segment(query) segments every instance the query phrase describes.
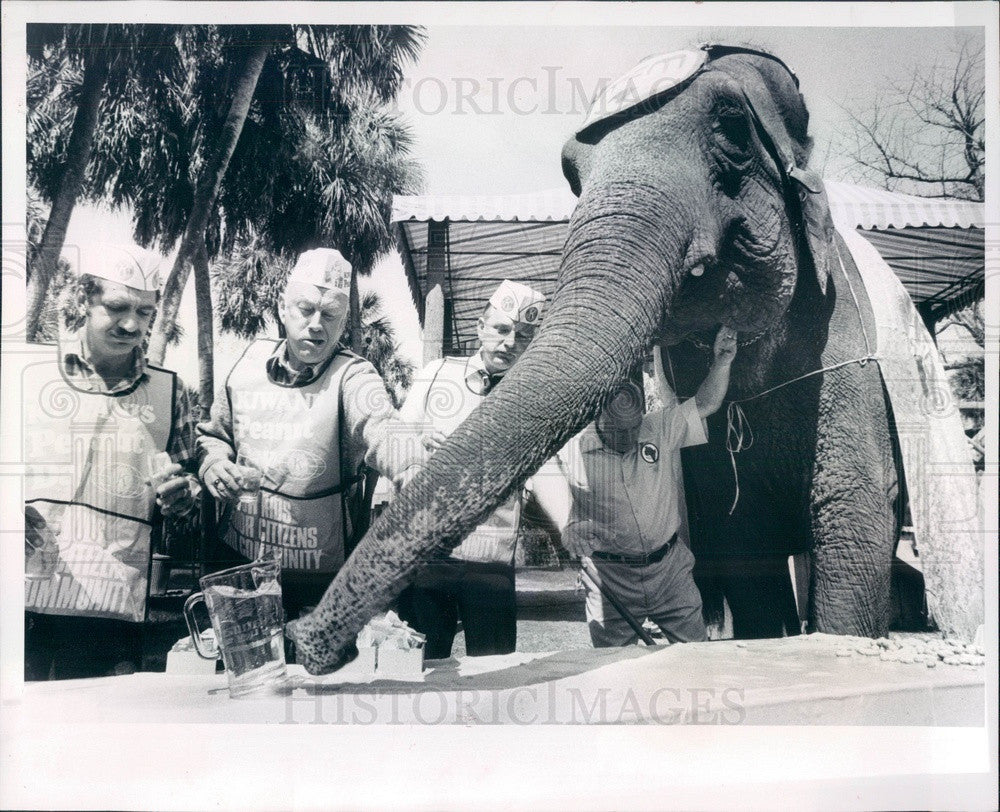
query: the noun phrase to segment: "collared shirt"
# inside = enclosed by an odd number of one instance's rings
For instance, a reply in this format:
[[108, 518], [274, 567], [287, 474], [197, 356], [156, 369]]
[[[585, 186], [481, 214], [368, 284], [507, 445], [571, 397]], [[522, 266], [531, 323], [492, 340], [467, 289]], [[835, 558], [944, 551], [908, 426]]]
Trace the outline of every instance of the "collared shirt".
[[467, 359], [465, 370], [465, 381], [470, 391], [479, 396], [485, 396], [502, 380], [503, 374], [492, 375], [486, 370], [481, 353], [477, 352]]
[[[455, 430], [502, 378], [502, 374], [492, 376], [486, 371], [481, 354], [477, 352], [466, 359], [451, 357], [439, 359], [432, 362], [415, 375], [405, 401], [399, 411], [400, 423], [411, 427], [418, 436], [432, 427], [449, 434]], [[460, 380], [465, 382], [465, 388], [461, 386]], [[432, 389], [437, 393], [432, 399]]]
[[277, 385], [294, 387], [306, 385], [323, 373], [338, 352], [344, 348], [338, 345], [336, 352], [330, 358], [320, 364], [312, 365], [304, 364], [301, 369], [296, 369], [290, 362], [287, 341], [282, 341], [266, 362], [267, 375]]
[[680, 528], [680, 448], [707, 442], [704, 422], [699, 416], [694, 398], [675, 406], [649, 413], [643, 417], [636, 444], [622, 455], [605, 448], [592, 422], [557, 454], [557, 460], [569, 483], [572, 499], [569, 522], [564, 532], [572, 535], [572, 549], [600, 550], [625, 555], [645, 555], [662, 546]]
[[[146, 377], [146, 360], [140, 347], [134, 350], [129, 375], [109, 389], [91, 362], [83, 340], [83, 329], [74, 333], [61, 333], [59, 340], [60, 364], [63, 374], [73, 387], [86, 391], [112, 395], [128, 391]], [[180, 376], [174, 375], [174, 408], [172, 416], [173, 426], [170, 443], [167, 450], [173, 461], [192, 473], [196, 471], [197, 451], [195, 436], [195, 418], [188, 394]]]
[[145, 361], [141, 349], [137, 346], [131, 353], [129, 374], [112, 387], [108, 388], [105, 381], [97, 372], [88, 359], [89, 354], [84, 346], [83, 329], [73, 333], [64, 333], [60, 335], [59, 343], [62, 368], [64, 374], [74, 387], [84, 391], [108, 394], [117, 394], [131, 389], [145, 373]]

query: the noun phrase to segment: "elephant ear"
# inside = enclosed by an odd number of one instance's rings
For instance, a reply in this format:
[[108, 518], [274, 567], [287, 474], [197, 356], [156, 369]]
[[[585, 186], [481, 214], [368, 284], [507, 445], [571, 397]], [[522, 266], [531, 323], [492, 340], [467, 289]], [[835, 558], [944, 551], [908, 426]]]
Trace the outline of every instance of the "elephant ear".
[[793, 166], [789, 171], [789, 176], [795, 183], [801, 207], [802, 223], [812, 258], [816, 276], [821, 291], [825, 296], [828, 280], [833, 271], [832, 263], [834, 259], [834, 228], [825, 187], [819, 175], [813, 171]]
[[832, 269], [834, 228], [824, 185], [817, 173], [797, 166], [789, 137], [770, 97], [755, 87], [748, 89], [744, 86], [743, 93], [760, 140], [777, 165], [785, 188], [786, 204], [793, 219], [799, 219], [799, 226], [804, 231], [805, 243], [812, 257], [815, 273], [821, 291], [825, 296], [828, 280]]

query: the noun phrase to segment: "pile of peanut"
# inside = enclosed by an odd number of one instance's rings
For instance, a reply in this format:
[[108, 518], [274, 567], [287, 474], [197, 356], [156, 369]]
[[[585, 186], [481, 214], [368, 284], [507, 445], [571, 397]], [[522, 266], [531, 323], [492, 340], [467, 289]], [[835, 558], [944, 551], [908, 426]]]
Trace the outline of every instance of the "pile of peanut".
[[836, 657], [864, 656], [877, 657], [883, 662], [918, 663], [934, 668], [940, 663], [947, 665], [981, 666], [985, 663], [985, 651], [982, 645], [944, 638], [940, 634], [928, 633], [900, 634], [890, 633], [889, 637], [870, 639], [855, 638], [843, 641], [847, 644], [836, 649]]

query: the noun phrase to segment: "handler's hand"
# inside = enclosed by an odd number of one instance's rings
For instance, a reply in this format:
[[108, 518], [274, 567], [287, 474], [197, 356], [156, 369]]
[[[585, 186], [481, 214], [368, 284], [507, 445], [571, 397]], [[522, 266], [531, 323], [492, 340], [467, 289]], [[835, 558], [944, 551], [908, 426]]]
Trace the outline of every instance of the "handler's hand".
[[242, 483], [240, 477], [240, 466], [230, 460], [219, 460], [211, 465], [205, 470], [203, 480], [205, 485], [214, 498], [223, 501], [235, 499], [239, 494], [242, 488]]
[[190, 511], [195, 504], [190, 481], [184, 476], [182, 467], [175, 463], [161, 472], [156, 478], [156, 502], [160, 509], [163, 516], [171, 516], [182, 515]]
[[714, 357], [716, 363], [728, 364], [732, 362], [737, 352], [737, 332], [726, 326], [722, 326], [716, 336], [713, 349]]
[[443, 432], [438, 430], [432, 430], [423, 436], [421, 441], [424, 448], [430, 453], [434, 453], [444, 444], [447, 439], [447, 435]]
[[565, 549], [573, 555], [580, 558], [588, 557], [600, 546], [594, 523], [590, 518], [580, 521], [570, 522], [563, 531], [561, 535], [561, 541]]

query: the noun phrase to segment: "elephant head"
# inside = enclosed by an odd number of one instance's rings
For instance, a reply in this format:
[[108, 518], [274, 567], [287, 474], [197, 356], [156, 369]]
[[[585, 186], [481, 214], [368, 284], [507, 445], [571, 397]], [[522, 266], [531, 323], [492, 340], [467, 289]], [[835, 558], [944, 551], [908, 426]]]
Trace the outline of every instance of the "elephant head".
[[510, 373], [400, 494], [354, 552], [312, 615], [288, 625], [306, 668], [316, 673], [335, 667], [342, 648], [374, 613], [384, 608], [428, 559], [445, 554], [599, 411], [607, 395], [626, 379], [654, 339], [671, 343], [727, 324], [746, 337], [779, 327], [800, 280], [825, 286], [832, 226], [818, 180], [803, 168], [809, 152], [808, 114], [793, 74], [776, 57], [739, 48], [708, 47], [646, 61], [631, 75], [639, 78], [615, 98], [606, 93], [585, 125], [563, 148], [563, 170], [579, 200], [571, 220], [554, 297], [537, 337]]

